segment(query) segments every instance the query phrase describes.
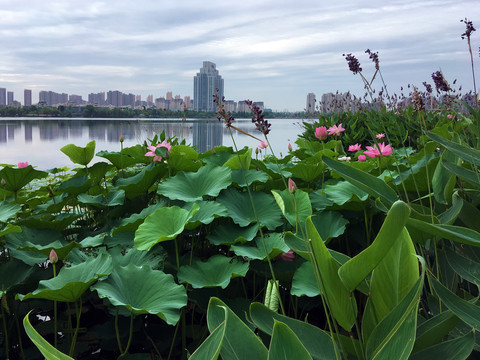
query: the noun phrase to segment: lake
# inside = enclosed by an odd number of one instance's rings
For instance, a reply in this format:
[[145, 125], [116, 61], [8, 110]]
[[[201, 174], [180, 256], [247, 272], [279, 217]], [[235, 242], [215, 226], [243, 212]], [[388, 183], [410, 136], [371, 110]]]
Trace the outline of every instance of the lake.
[[[97, 119], [75, 118], [0, 118], [0, 164], [16, 164], [20, 162], [27, 162], [40, 170], [44, 170], [64, 166], [73, 167], [73, 163], [59, 149], [65, 145], [72, 144], [83, 147], [91, 140], [96, 140], [96, 153], [103, 150], [112, 151], [120, 151], [120, 136], [124, 137], [124, 147], [140, 144], [165, 130], [167, 137], [174, 136], [181, 140], [185, 139], [187, 144], [196, 147], [197, 151], [204, 152], [217, 145], [232, 146], [234, 141], [239, 149], [245, 146], [255, 148], [259, 145], [259, 141], [233, 129], [233, 140], [228, 129], [216, 119], [187, 119], [183, 121], [179, 119]], [[295, 149], [294, 142], [299, 134], [303, 131], [301, 126], [302, 120], [296, 119], [267, 119], [272, 125], [268, 138], [276, 156], [288, 153], [287, 147], [290, 142]], [[256, 130], [250, 119], [236, 119], [234, 125], [240, 129], [264, 140], [263, 134]], [[95, 157], [94, 161], [107, 160]]]

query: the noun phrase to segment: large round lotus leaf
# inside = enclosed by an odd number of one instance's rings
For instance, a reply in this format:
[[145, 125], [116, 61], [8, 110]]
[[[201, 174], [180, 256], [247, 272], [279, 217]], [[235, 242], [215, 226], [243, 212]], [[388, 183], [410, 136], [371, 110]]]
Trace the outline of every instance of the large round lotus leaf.
[[132, 264], [138, 266], [142, 266], [147, 265], [151, 268], [155, 270], [163, 270], [164, 265], [164, 261], [167, 256], [166, 251], [161, 247], [156, 247], [149, 251], [142, 251], [138, 250], [134, 247], [130, 248], [125, 252], [122, 247], [117, 246], [107, 250], [112, 257], [112, 261], [115, 268], [119, 266], [127, 266], [128, 264]]
[[118, 226], [112, 232], [112, 236], [119, 232], [128, 231], [136, 231], [139, 225], [144, 222], [145, 218], [156, 210], [166, 205], [166, 203], [162, 201], [156, 204], [152, 205], [145, 208], [139, 213], [132, 214], [128, 217], [123, 219]]
[[0, 172], [0, 179], [4, 179], [4, 184], [1, 186], [6, 190], [16, 192], [26, 185], [34, 179], [39, 179], [47, 177], [49, 173], [45, 172], [36, 170], [30, 165], [24, 168], [20, 168], [4, 167]]
[[84, 165], [86, 166], [93, 158], [95, 151], [95, 146], [96, 144], [94, 140], [87, 144], [85, 148], [79, 147], [73, 144], [66, 145], [60, 149], [63, 153], [67, 155], [73, 163]]
[[340, 212], [332, 211], [325, 211], [314, 214], [311, 219], [322, 239], [326, 244], [331, 240], [329, 239], [335, 238], [343, 234], [345, 230], [346, 226], [349, 222], [344, 218]]
[[[237, 255], [251, 259], [257, 259], [262, 260], [266, 259], [268, 253], [269, 257], [273, 258], [282, 253], [286, 252], [290, 250], [288, 246], [284, 242], [282, 233], [272, 233], [264, 235], [265, 246], [264, 245], [263, 241], [261, 237], [257, 237], [255, 240], [255, 246], [247, 245], [233, 245], [229, 248]], [[267, 248], [267, 252], [266, 254], [265, 247]]]
[[7, 224], [7, 226], [1, 230], [0, 231], [0, 238], [5, 235], [16, 232], [21, 232], [21, 227], [17, 225]]
[[18, 219], [17, 223], [23, 226], [40, 229], [49, 229], [59, 231], [63, 231], [67, 228], [76, 220], [82, 216], [81, 214], [69, 213], [61, 213], [57, 215], [54, 215], [46, 213], [41, 214], [27, 217], [22, 219]]
[[325, 193], [321, 190], [318, 190], [311, 193], [310, 192], [310, 197], [311, 203], [314, 208], [319, 211], [321, 211], [333, 205], [334, 203], [333, 201], [329, 199]]
[[294, 167], [290, 169], [292, 173], [293, 177], [301, 179], [306, 182], [313, 182], [316, 178], [320, 177], [325, 170], [326, 166], [319, 157], [314, 156], [303, 160], [295, 165]]
[[139, 173], [133, 176], [126, 178], [121, 178], [117, 180], [115, 184], [119, 189], [123, 189], [125, 191], [125, 195], [129, 200], [139, 195], [143, 195], [149, 192], [150, 189], [155, 182], [161, 178], [162, 174], [167, 172], [169, 170], [163, 164], [159, 164], [151, 163], [140, 171]]
[[263, 171], [259, 171], [251, 169], [249, 170], [240, 169], [232, 170], [232, 181], [241, 187], [251, 186], [250, 185], [255, 182], [266, 183], [269, 178], [268, 174]]
[[184, 145], [177, 145], [172, 147], [169, 153], [168, 164], [170, 168], [176, 171], [197, 171], [202, 165], [201, 161], [198, 160], [199, 155], [192, 147]]
[[238, 152], [232, 157], [223, 164], [224, 167], [227, 167], [233, 170], [234, 169], [249, 169], [252, 157], [252, 150], [251, 148], [247, 148], [245, 152], [243, 149]]
[[109, 193], [105, 196], [101, 194], [96, 196], [85, 194], [79, 194], [77, 197], [78, 202], [84, 204], [93, 205], [100, 208], [112, 207], [114, 206], [123, 205], [125, 201], [125, 190], [118, 190], [110, 189]]
[[225, 289], [230, 282], [231, 278], [241, 276], [245, 276], [249, 268], [248, 262], [243, 263], [235, 258], [231, 258], [220, 255], [214, 255], [204, 262], [197, 260], [190, 266], [181, 266], [178, 272], [178, 282], [186, 282], [190, 284], [195, 288], [213, 287], [220, 286]]
[[292, 281], [292, 285], [290, 293], [296, 296], [303, 296], [314, 297], [320, 294], [319, 286], [316, 280], [314, 271], [313, 266], [311, 262], [307, 261], [302, 264], [296, 271], [293, 277]]
[[212, 232], [207, 235], [207, 239], [214, 245], [230, 245], [239, 242], [243, 243], [249, 241], [253, 240], [258, 231], [256, 223], [246, 227], [241, 227], [230, 222], [229, 223], [221, 224], [215, 227]]
[[[36, 252], [43, 255], [41, 262], [46, 261], [52, 249], [54, 249], [59, 259], [62, 260], [66, 258], [71, 250], [75, 248], [81, 248], [80, 244], [73, 241], [69, 242], [65, 241], [62, 234], [54, 230], [46, 229], [33, 229], [25, 227], [22, 227], [22, 232], [18, 233], [12, 233], [5, 236], [6, 246], [9, 249], [28, 252]], [[20, 257], [19, 259], [23, 261]]]
[[218, 152], [216, 149], [214, 153], [207, 156], [208, 153], [205, 153], [201, 154], [202, 159], [205, 163], [214, 165], [221, 166], [232, 157], [237, 155], [230, 152], [225, 152], [227, 151]]
[[194, 203], [190, 203], [186, 204], [183, 208], [189, 210], [196, 204], [200, 207], [198, 213], [197, 211], [185, 226], [188, 229], [193, 229], [200, 225], [200, 223], [205, 224], [209, 224], [217, 217], [229, 216], [227, 210], [222, 204], [214, 201], [197, 201]]
[[128, 167], [130, 167], [136, 164], [137, 164], [137, 160], [131, 156], [127, 154], [120, 152], [115, 152], [101, 151], [96, 154], [96, 155], [107, 159], [118, 169], [124, 169]]
[[21, 206], [16, 204], [13, 204], [5, 201], [1, 201], [3, 202], [0, 202], [0, 222], [6, 222], [10, 219], [14, 217], [17, 213], [21, 211]]
[[139, 267], [132, 264], [122, 267], [116, 267], [115, 271], [105, 280], [97, 283], [92, 288], [97, 291], [100, 298], [106, 298], [115, 306], [123, 306], [131, 312], [135, 314], [152, 314], [156, 315], [171, 325], [175, 325], [178, 321], [180, 316], [180, 309], [187, 304], [187, 295], [184, 287], [175, 283], [172, 275], [161, 272], [163, 271], [153, 270], [148, 266]]
[[79, 194], [87, 191], [91, 187], [92, 183], [87, 174], [81, 176], [76, 176], [66, 180], [61, 183], [58, 188], [58, 191], [65, 192], [71, 194]]
[[328, 199], [332, 201], [336, 204], [341, 206], [350, 201], [354, 201], [359, 202], [364, 201], [368, 199], [368, 194], [354, 185], [349, 182], [345, 181], [341, 181], [334, 185], [326, 185], [324, 191]]
[[179, 234], [184, 230], [185, 225], [199, 209], [198, 205], [194, 205], [189, 212], [176, 206], [170, 207], [163, 207], [155, 211], [146, 218], [143, 224], [140, 225], [135, 233], [134, 243], [138, 250], [148, 250], [155, 245], [160, 242], [174, 239]]
[[208, 165], [201, 168], [195, 173], [180, 172], [175, 176], [168, 179], [159, 184], [157, 192], [171, 199], [178, 199], [187, 202], [193, 202], [202, 199], [204, 195], [217, 196], [220, 192], [231, 184], [231, 170], [225, 167], [216, 167]]
[[5, 263], [0, 264], [0, 298], [12, 287], [23, 282], [34, 270], [35, 268], [27, 265], [23, 262], [15, 259], [13, 259]]
[[83, 263], [69, 267], [63, 267], [55, 278], [47, 280], [43, 280], [39, 282], [38, 289], [25, 295], [17, 294], [17, 298], [23, 301], [30, 298], [37, 298], [67, 302], [73, 302], [79, 299], [82, 294], [98, 279], [111, 273], [112, 269], [112, 261], [109, 254], [103, 253], [96, 258], [91, 258], [87, 261]]
[[262, 226], [266, 226], [270, 231], [283, 224], [281, 217], [281, 212], [274, 200], [273, 196], [262, 192], [252, 192], [253, 206], [248, 192], [239, 192], [231, 188], [224, 191], [216, 200], [227, 208], [229, 216], [233, 219], [234, 222], [243, 227], [248, 225], [255, 221], [256, 221], [255, 213], [253, 207], [254, 205], [259, 222]]
[[285, 217], [291, 225], [295, 227], [298, 219], [299, 225], [303, 225], [308, 217], [312, 215], [312, 209], [309, 197], [307, 193], [301, 190], [297, 190], [294, 194], [291, 194], [288, 189], [282, 191], [272, 190], [272, 192], [278, 205]]

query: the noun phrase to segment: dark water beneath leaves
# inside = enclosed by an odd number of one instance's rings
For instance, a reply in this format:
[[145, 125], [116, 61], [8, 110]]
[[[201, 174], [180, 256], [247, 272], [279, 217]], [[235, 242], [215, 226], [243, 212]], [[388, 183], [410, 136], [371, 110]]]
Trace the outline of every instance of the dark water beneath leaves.
[[[69, 158], [60, 151], [61, 147], [68, 144], [73, 144], [84, 147], [90, 140], [96, 140], [96, 153], [103, 150], [110, 151], [120, 151], [120, 136], [124, 137], [124, 147], [133, 146], [153, 137], [165, 130], [167, 137], [174, 136], [181, 140], [186, 139], [186, 144], [195, 146], [198, 152], [204, 152], [217, 145], [233, 146], [233, 140], [239, 149], [245, 146], [256, 148], [260, 142], [236, 130], [232, 130], [233, 138], [223, 124], [216, 119], [188, 119], [184, 122], [180, 119], [117, 119], [37, 118], [0, 118], [0, 164], [16, 164], [20, 162], [27, 162], [40, 170], [44, 170], [63, 166], [74, 167]], [[302, 120], [296, 119], [268, 119], [272, 124], [268, 138], [276, 156], [284, 155], [288, 152], [287, 147], [290, 142], [295, 149], [294, 142], [302, 131]], [[263, 135], [256, 130], [250, 119], [235, 120], [234, 125], [264, 141]], [[95, 157], [94, 161], [98, 161], [102, 158]]]

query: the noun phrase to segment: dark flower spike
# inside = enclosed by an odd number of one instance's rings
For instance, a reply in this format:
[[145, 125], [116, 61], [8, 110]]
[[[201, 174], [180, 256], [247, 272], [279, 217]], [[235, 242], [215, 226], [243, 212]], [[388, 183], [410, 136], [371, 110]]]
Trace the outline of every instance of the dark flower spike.
[[250, 100], [246, 100], [246, 103], [249, 107], [253, 114], [252, 118], [252, 122], [256, 125], [257, 130], [258, 130], [264, 134], [265, 136], [269, 134], [271, 125], [268, 121], [264, 119], [264, 115], [262, 111], [255, 103]]
[[467, 38], [469, 41], [472, 32], [476, 31], [471, 20], [470, 22], [466, 17], [464, 20], [460, 20], [460, 22], [464, 22], [466, 26], [466, 30], [465, 31], [461, 36], [462, 40], [463, 39]]
[[369, 49], [368, 49], [364, 52], [368, 54], [369, 54], [369, 58], [373, 61], [375, 65], [375, 68], [378, 72], [379, 68], [379, 61], [378, 52], [373, 52]]
[[442, 72], [441, 71], [437, 71], [433, 73], [432, 74], [432, 78], [434, 82], [437, 92], [443, 91], [446, 92], [450, 90], [452, 90], [451, 89], [448, 83], [445, 79]]
[[350, 53], [348, 54], [342, 54], [342, 56], [344, 56], [348, 64], [350, 71], [352, 71], [354, 75], [355, 74], [359, 73], [363, 70], [362, 69], [358, 60]]

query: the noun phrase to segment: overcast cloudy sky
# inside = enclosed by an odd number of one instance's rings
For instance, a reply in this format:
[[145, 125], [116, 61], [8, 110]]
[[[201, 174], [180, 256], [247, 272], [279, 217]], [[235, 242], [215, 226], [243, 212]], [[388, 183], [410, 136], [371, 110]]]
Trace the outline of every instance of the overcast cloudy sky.
[[[134, 1], [46, 0], [0, 0], [0, 86], [15, 92], [15, 99], [23, 102], [23, 88], [33, 89], [33, 102], [38, 102], [38, 91], [45, 90], [81, 95], [87, 100], [88, 93], [113, 90], [142, 95], [142, 100], [149, 94], [159, 97], [172, 90], [173, 94], [193, 96], [193, 78], [205, 60], [214, 62], [225, 82], [226, 99], [264, 101], [267, 108], [295, 111], [305, 109], [306, 94], [313, 91], [319, 99], [322, 93], [349, 90], [358, 95], [363, 95], [361, 79], [350, 72], [342, 53], [352, 53], [357, 56], [367, 77], [373, 76], [374, 68], [364, 51], [368, 48], [379, 53], [381, 70], [390, 92], [399, 92], [400, 86], [411, 84], [421, 87], [424, 80], [432, 84], [431, 73], [441, 69], [449, 82], [457, 79], [457, 86], [462, 85], [462, 91], [473, 88], [467, 41], [460, 38], [466, 27], [459, 19], [469, 18], [479, 30], [471, 35], [475, 62], [479, 64], [480, 28], [480, 0], [411, 0], [397, 1], [375, 0], [339, 0], [333, 1], [311, 0], [284, 1], [280, 0], [206, 1], [191, 0], [175, 1], [138, 0]], [[375, 79], [374, 86], [379, 90], [382, 84]]]

